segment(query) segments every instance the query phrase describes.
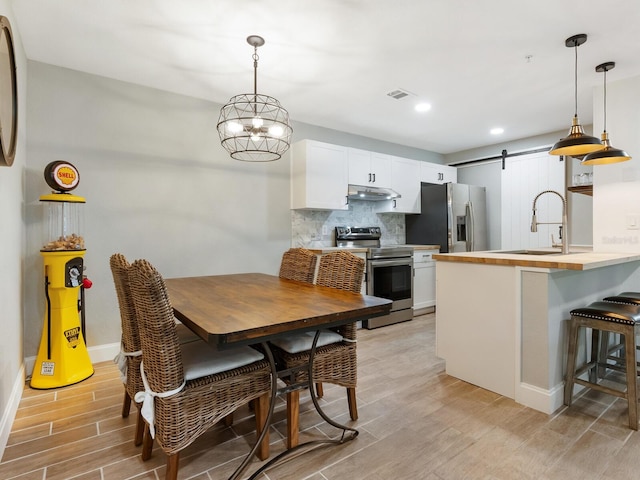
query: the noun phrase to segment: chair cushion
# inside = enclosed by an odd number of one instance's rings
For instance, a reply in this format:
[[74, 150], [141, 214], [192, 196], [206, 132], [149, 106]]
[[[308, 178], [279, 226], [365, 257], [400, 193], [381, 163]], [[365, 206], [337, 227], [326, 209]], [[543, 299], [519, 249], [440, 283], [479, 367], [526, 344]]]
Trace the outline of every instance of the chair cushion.
[[625, 324], [634, 325], [640, 321], [640, 306], [636, 305], [622, 304], [601, 301], [592, 303], [586, 307], [575, 309], [569, 313], [573, 316], [583, 317], [612, 322]]
[[[294, 333], [272, 340], [271, 343], [276, 346], [289, 353], [297, 353], [311, 349], [313, 341], [315, 335], [315, 331], [307, 331], [309, 332]], [[337, 333], [329, 330], [322, 330], [319, 338], [317, 344], [318, 347], [343, 341], [343, 337]]]
[[621, 303], [626, 304], [640, 304], [640, 293], [636, 292], [623, 292], [615, 296], [612, 296], [604, 298], [604, 301], [609, 302]]
[[218, 350], [203, 341], [197, 341], [179, 345], [181, 346], [183, 365], [185, 380], [187, 381], [230, 370], [264, 359], [264, 355], [258, 351], [248, 346], [237, 347], [226, 350]]

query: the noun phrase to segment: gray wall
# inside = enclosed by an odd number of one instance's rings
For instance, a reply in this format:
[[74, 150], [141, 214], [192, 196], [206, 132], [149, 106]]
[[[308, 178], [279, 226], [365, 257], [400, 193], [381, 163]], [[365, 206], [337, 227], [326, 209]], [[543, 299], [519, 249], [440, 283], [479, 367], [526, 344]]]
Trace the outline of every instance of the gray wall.
[[[566, 130], [559, 131], [537, 136], [511, 141], [499, 143], [484, 147], [467, 150], [444, 155], [444, 163], [449, 164], [453, 164], [466, 161], [498, 156], [500, 156], [503, 149], [506, 149], [508, 153], [513, 153], [545, 146], [550, 146], [567, 135], [569, 128], [569, 124]], [[585, 131], [590, 131], [592, 126], [585, 126]]]
[[[108, 262], [111, 253], [120, 252], [131, 259], [146, 257], [167, 277], [252, 271], [276, 274], [282, 253], [291, 243], [291, 213], [289, 207], [289, 160], [253, 164], [232, 160], [220, 145], [216, 129], [220, 105], [36, 62], [30, 62], [28, 110], [30, 119], [28, 145], [29, 163], [26, 172], [26, 205], [25, 356], [34, 356], [39, 343], [44, 311], [40, 248], [44, 239], [44, 207], [37, 199], [48, 190], [41, 172], [53, 160], [64, 159], [74, 164], [80, 172], [80, 183], [74, 193], [85, 197], [86, 274], [95, 284], [86, 293], [87, 323], [87, 343], [90, 347], [118, 342], [120, 337], [119, 315]], [[307, 138], [441, 163], [442, 155], [294, 122], [294, 141]]]
[[108, 260], [113, 252], [121, 252], [130, 259], [147, 258], [167, 277], [250, 271], [274, 273], [281, 253], [289, 244], [289, 171], [287, 162], [253, 164], [232, 160], [220, 145], [216, 129], [219, 107], [207, 102], [35, 62], [29, 62], [29, 136], [27, 144], [29, 160], [26, 172], [26, 206], [25, 356], [36, 355], [44, 310], [40, 248], [44, 239], [44, 207], [37, 199], [49, 190], [43, 179], [43, 170], [50, 161], [63, 159], [73, 163], [80, 171], [80, 184], [73, 192], [86, 198], [85, 212], [86, 274], [95, 284], [86, 294], [87, 324], [87, 344], [91, 346], [120, 342], [119, 315]]
[[22, 264], [24, 248], [23, 212], [25, 193], [23, 181], [27, 156], [26, 152], [27, 122], [26, 102], [27, 94], [27, 61], [9, 0], [0, 0], [0, 14], [8, 18], [11, 24], [16, 55], [16, 62], [18, 97], [18, 140], [15, 159], [12, 167], [0, 167], [0, 220], [2, 236], [0, 252], [0, 322], [2, 326], [0, 338], [0, 458], [6, 443], [15, 411], [22, 392], [23, 343], [23, 271]]

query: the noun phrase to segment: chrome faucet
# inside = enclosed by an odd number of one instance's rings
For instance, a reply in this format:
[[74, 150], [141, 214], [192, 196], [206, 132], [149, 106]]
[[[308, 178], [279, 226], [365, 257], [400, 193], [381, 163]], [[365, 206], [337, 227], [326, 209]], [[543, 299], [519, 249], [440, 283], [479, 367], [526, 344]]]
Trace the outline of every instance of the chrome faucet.
[[[534, 198], [532, 210], [531, 232], [536, 233], [538, 224], [561, 224], [560, 238], [562, 243], [562, 254], [569, 254], [569, 243], [568, 239], [569, 235], [567, 223], [567, 204], [565, 198], [558, 192], [554, 190], [545, 190], [540, 193]], [[536, 203], [539, 197], [547, 193], [552, 193], [560, 197], [562, 204], [562, 222], [538, 222], [536, 216]]]

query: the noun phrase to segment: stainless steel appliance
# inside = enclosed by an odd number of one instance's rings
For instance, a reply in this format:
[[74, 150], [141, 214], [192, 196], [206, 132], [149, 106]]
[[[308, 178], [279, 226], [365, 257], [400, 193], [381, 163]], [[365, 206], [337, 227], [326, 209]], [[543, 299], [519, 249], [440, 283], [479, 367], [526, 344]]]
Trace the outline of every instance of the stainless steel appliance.
[[335, 229], [336, 247], [367, 247], [366, 262], [366, 276], [367, 294], [392, 300], [391, 312], [385, 316], [370, 319], [362, 324], [366, 328], [371, 329], [395, 323], [411, 320], [413, 316], [413, 248], [406, 246], [380, 246], [381, 231], [379, 227], [354, 227], [340, 226]]
[[444, 253], [487, 250], [488, 246], [486, 203], [486, 196], [485, 187], [451, 183], [441, 184], [421, 183], [421, 214], [405, 215], [406, 231], [406, 243], [411, 244], [427, 244], [440, 245], [440, 251]]

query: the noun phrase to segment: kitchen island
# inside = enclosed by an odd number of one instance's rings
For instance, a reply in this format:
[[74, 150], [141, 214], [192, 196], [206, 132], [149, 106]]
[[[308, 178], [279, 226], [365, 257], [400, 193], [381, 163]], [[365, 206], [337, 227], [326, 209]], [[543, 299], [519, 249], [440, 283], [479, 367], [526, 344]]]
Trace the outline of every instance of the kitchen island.
[[562, 405], [566, 352], [566, 333], [570, 310], [627, 290], [640, 291], [640, 254], [594, 252], [583, 250], [565, 255], [542, 250], [523, 253], [494, 251], [436, 254], [436, 317], [437, 355], [445, 360], [447, 374], [513, 399], [519, 403], [546, 413], [552, 413]]

